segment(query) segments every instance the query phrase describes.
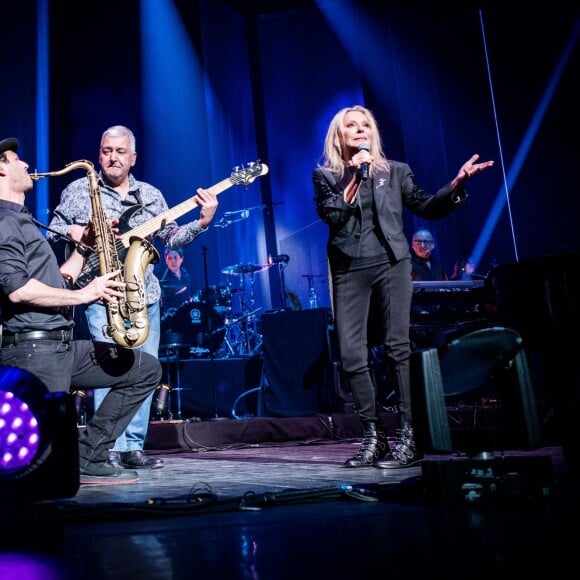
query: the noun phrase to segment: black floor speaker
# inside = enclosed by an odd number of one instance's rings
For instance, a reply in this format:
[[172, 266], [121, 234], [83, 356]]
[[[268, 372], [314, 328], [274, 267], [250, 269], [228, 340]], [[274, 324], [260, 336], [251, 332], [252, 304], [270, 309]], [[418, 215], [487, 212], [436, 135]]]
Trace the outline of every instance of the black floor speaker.
[[469, 332], [450, 342], [442, 353], [433, 348], [414, 352], [411, 360], [413, 415], [417, 438], [422, 449], [428, 452], [456, 452], [476, 456], [509, 449], [536, 449], [542, 445], [542, 441], [532, 379], [521, 337], [512, 329], [496, 326]]
[[411, 356], [411, 373], [412, 407], [416, 438], [419, 448], [425, 452], [436, 453], [452, 453], [452, 442], [447, 409], [444, 396], [443, 382], [437, 348], [415, 350]]
[[334, 373], [330, 355], [329, 334], [330, 312], [329, 308], [319, 308], [299, 311], [282, 311], [264, 314], [261, 318], [263, 342], [264, 372], [261, 394], [261, 408], [264, 416], [275, 417], [295, 417], [333, 412], [336, 406], [333, 377]]

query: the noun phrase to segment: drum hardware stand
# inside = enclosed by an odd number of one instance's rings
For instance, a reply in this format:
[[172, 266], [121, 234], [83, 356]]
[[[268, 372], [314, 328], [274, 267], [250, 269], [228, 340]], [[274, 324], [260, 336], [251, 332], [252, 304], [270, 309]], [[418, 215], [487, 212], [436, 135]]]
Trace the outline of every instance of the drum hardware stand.
[[225, 326], [227, 326], [226, 333], [224, 337], [224, 342], [227, 348], [228, 352], [225, 356], [226, 358], [229, 356], [234, 356], [236, 353], [232, 345], [228, 336], [227, 331], [231, 325], [231, 323]]
[[290, 256], [286, 254], [282, 254], [277, 256], [271, 256], [269, 262], [277, 265], [279, 280], [281, 291], [281, 299], [282, 309], [288, 309], [288, 297], [286, 291], [284, 272], [290, 260]]
[[156, 395], [152, 409], [151, 420], [157, 421], [172, 420], [173, 416], [171, 409], [171, 388], [169, 384], [161, 383], [156, 389]]
[[[209, 298], [209, 290], [210, 292], [208, 275], [207, 258], [208, 248], [206, 245], [202, 245], [203, 263], [206, 300]], [[214, 333], [212, 326], [211, 316], [208, 321], [208, 334], [213, 335]], [[213, 361], [214, 356], [213, 352], [210, 351], [210, 356]]]
[[[176, 398], [177, 410], [176, 417], [178, 420], [182, 420], [181, 393], [181, 381], [179, 348], [182, 346], [178, 344], [172, 344], [162, 347], [166, 352], [164, 358], [167, 365], [167, 370], [168, 380], [169, 382], [172, 367], [172, 363], [174, 363], [175, 388], [170, 388], [168, 395], [168, 408], [171, 409], [172, 397], [172, 393], [176, 391]], [[169, 411], [170, 419], [172, 416], [171, 411]]]
[[[212, 334], [216, 334], [226, 329], [226, 336], [225, 340], [231, 355], [242, 355], [246, 354], [249, 355], [254, 354], [261, 344], [261, 342], [251, 349], [249, 333], [247, 326], [247, 319], [261, 310], [262, 308], [258, 307], [245, 314], [233, 319], [221, 327], [213, 331]], [[243, 344], [239, 345], [239, 351], [237, 354], [227, 337], [227, 329], [239, 324], [242, 328]], [[254, 335], [257, 335], [254, 329], [253, 331]]]
[[[241, 322], [241, 335], [243, 339], [243, 345], [241, 345], [241, 350], [240, 354], [251, 356], [257, 352], [261, 345], [261, 339], [254, 326], [252, 320], [251, 327], [249, 318], [262, 309], [260, 307], [255, 309], [254, 309], [243, 316]], [[252, 347], [251, 339], [255, 339], [255, 343]]]
[[[261, 338], [253, 325], [253, 320], [250, 319], [254, 313], [262, 308], [255, 309], [255, 273], [266, 271], [275, 264], [271, 257], [269, 263], [265, 264], [239, 263], [222, 269], [222, 273], [228, 276], [233, 275], [239, 275], [239, 288], [238, 293], [245, 293], [246, 283], [245, 275], [249, 275], [249, 282], [250, 298], [247, 300], [241, 299], [240, 308], [243, 315], [232, 321], [228, 326], [240, 323], [240, 338], [234, 342], [240, 351], [236, 354], [243, 355], [253, 355], [261, 346]], [[290, 259], [287, 255], [278, 257], [280, 262], [286, 262]], [[251, 340], [256, 338], [256, 345], [252, 349]], [[227, 342], [230, 350], [235, 350], [231, 342]]]
[[208, 275], [207, 258], [208, 248], [206, 245], [202, 245], [202, 256], [203, 260], [204, 278], [206, 293], [209, 292], [209, 284]]
[[[218, 419], [217, 404], [217, 387], [215, 373], [215, 358], [213, 350], [210, 348], [210, 374], [214, 399], [215, 419]], [[209, 286], [207, 262], [207, 255], [208, 247], [202, 244], [204, 274], [204, 278], [206, 291], [206, 296], [209, 297]], [[211, 336], [217, 332], [212, 329], [212, 322], [210, 317], [208, 330], [208, 334]]]
[[[246, 302], [242, 300], [242, 310], [244, 311], [249, 308], [250, 312], [245, 313], [244, 316], [239, 319], [241, 322], [241, 332], [244, 342], [241, 354], [250, 356], [256, 353], [260, 348], [262, 343], [261, 338], [255, 327], [255, 323], [254, 319], [249, 320], [254, 314], [262, 309], [261, 307], [255, 308], [255, 281], [254, 272], [250, 272], [250, 300]], [[255, 339], [255, 343], [252, 348], [251, 338]]]

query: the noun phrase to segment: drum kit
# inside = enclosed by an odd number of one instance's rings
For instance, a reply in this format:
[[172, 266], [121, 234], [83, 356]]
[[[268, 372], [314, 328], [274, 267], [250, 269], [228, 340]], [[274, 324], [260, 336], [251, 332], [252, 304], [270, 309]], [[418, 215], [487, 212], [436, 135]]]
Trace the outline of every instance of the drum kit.
[[[272, 264], [260, 265], [248, 263], [241, 263], [223, 268], [222, 273], [228, 276], [239, 276], [240, 283], [237, 288], [232, 284], [208, 286], [194, 293], [191, 299], [185, 302], [178, 308], [170, 309], [162, 315], [160, 355], [165, 356], [178, 356], [182, 358], [199, 357], [217, 359], [244, 356], [251, 356], [257, 353], [261, 347], [262, 339], [256, 327], [256, 314], [262, 308], [255, 308], [254, 293], [254, 275], [270, 268]], [[247, 296], [245, 277], [249, 277], [249, 299]]]

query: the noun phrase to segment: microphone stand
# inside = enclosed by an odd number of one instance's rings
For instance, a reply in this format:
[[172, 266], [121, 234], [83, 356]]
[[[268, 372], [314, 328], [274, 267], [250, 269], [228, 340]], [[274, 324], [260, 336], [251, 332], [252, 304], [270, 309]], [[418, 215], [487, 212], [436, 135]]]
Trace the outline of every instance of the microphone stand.
[[269, 262], [277, 265], [278, 272], [281, 289], [281, 299], [282, 309], [284, 310], [288, 309], [288, 298], [286, 290], [285, 283], [284, 271], [290, 259], [289, 255], [284, 254], [276, 256], [271, 256]]
[[249, 218], [250, 212], [257, 210], [264, 209], [267, 207], [264, 205], [260, 205], [240, 210], [232, 211], [224, 213], [220, 220], [215, 223], [214, 226], [220, 228], [225, 228], [234, 223], [242, 221]]
[[204, 281], [205, 285], [206, 297], [209, 290], [208, 277], [207, 256], [208, 248], [206, 245], [202, 245], [203, 264], [204, 274]]
[[[215, 375], [215, 358], [213, 350], [210, 345], [210, 368], [211, 385], [214, 401], [214, 419], [219, 419], [217, 401], [217, 383]], [[208, 277], [207, 256], [208, 248], [206, 245], [202, 245], [203, 263], [206, 301], [206, 305], [213, 309], [213, 305], [209, 304], [209, 282]], [[209, 317], [207, 329], [207, 336], [211, 337], [213, 334], [212, 322], [211, 317]], [[202, 336], [206, 336], [204, 333], [202, 327]]]

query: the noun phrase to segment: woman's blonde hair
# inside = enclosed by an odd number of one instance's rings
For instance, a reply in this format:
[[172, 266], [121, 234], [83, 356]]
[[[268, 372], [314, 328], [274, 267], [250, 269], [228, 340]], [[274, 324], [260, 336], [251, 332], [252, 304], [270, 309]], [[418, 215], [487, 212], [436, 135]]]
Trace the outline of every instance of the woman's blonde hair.
[[362, 113], [368, 121], [371, 129], [371, 134], [370, 153], [374, 158], [370, 168], [370, 174], [377, 169], [389, 171], [389, 163], [383, 151], [381, 138], [377, 122], [372, 112], [368, 109], [359, 105], [343, 108], [336, 113], [330, 123], [324, 142], [321, 167], [327, 168], [343, 177], [346, 166], [346, 161], [343, 157], [344, 148], [343, 135], [342, 131], [344, 124], [344, 118], [348, 113], [356, 111]]

